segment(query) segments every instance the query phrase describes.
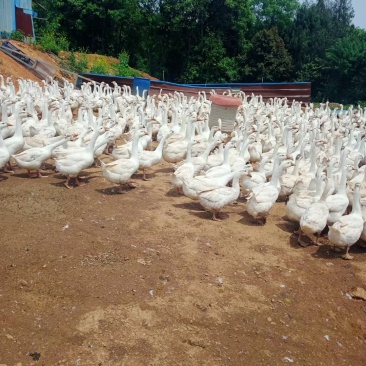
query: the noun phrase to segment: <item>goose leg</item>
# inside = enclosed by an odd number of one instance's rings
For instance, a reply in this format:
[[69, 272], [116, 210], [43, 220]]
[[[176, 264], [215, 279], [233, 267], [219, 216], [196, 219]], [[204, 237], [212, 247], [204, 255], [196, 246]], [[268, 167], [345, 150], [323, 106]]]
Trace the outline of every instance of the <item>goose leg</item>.
[[353, 255], [352, 257], [349, 253], [350, 246], [347, 246], [346, 248], [346, 252], [344, 256], [341, 257], [346, 260], [350, 260], [353, 259]]
[[217, 216], [218, 214], [214, 209], [212, 219], [214, 221], [223, 221], [218, 217]]
[[132, 182], [129, 182], [127, 183], [130, 188], [137, 188], [137, 185], [136, 184]]
[[319, 246], [320, 244], [318, 242], [320, 234], [321, 233], [317, 233], [316, 235], [316, 239], [314, 244], [315, 246]]
[[28, 174], [29, 177], [31, 178], [35, 178], [38, 176], [33, 174], [32, 174], [30, 170], [27, 170]]
[[120, 194], [124, 194], [127, 192], [123, 190], [123, 183], [120, 183], [119, 186], [118, 193]]
[[96, 167], [100, 167], [101, 165], [100, 159], [99, 158], [95, 158], [94, 161], [94, 166]]
[[72, 189], [75, 187], [69, 185], [70, 181], [71, 178], [69, 177], [67, 177], [67, 181], [63, 184], [67, 187], [65, 188]]
[[37, 174], [38, 178], [46, 178], [49, 176], [47, 175], [42, 175], [40, 171], [41, 170], [37, 170]]
[[302, 232], [300, 228], [298, 231], [299, 236], [298, 237], [298, 244], [303, 247], [307, 247], [309, 245], [301, 240]]
[[145, 173], [146, 175], [145, 170], [146, 169], [143, 169], [143, 180], [146, 181], [150, 181], [150, 180], [148, 177], [147, 179]]
[[80, 179], [81, 179], [78, 175], [75, 179], [77, 186], [83, 186], [87, 184], [83, 182], [80, 182], [79, 178]]
[[11, 165], [9, 161], [4, 167], [3, 170], [4, 173], [12, 173], [13, 175], [14, 171], [11, 169]]

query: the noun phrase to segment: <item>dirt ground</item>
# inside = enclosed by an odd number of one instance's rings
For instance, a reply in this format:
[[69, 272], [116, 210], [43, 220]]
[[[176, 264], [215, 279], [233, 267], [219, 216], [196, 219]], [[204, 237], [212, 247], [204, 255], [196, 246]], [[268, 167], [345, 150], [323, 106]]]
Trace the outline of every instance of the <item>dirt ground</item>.
[[118, 196], [115, 187], [103, 178], [100, 168], [91, 168], [84, 171], [87, 185], [70, 190], [63, 186], [64, 178], [49, 168], [50, 177], [43, 179], [28, 178], [24, 171], [18, 170], [0, 183], [1, 216], [0, 349], [0, 363], [8, 366], [43, 365], [158, 366], [189, 365], [215, 366], [228, 365], [300, 365], [351, 366], [366, 365], [366, 302], [350, 295], [358, 287], [365, 288], [366, 270], [366, 250], [358, 246], [352, 247], [353, 261], [345, 261], [327, 246], [301, 248], [292, 233], [296, 227], [284, 219], [284, 203], [277, 203], [264, 227], [255, 225], [246, 213], [244, 200], [224, 209], [222, 222], [210, 221], [210, 214], [201, 210], [198, 204], [183, 196], [177, 196], [169, 182], [172, 170], [169, 164], [161, 163], [150, 171], [151, 182], [142, 181], [141, 174], [135, 174], [134, 180], [138, 187]]

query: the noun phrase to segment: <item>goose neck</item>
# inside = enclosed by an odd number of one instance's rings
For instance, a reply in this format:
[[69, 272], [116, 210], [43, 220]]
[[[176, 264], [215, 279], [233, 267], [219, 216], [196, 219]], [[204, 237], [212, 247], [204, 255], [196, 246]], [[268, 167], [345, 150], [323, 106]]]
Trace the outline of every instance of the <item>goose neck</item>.
[[235, 172], [238, 174], [234, 175], [234, 176], [232, 180], [232, 187], [235, 191], [236, 192], [240, 191], [240, 177], [242, 173], [243, 172]]
[[229, 160], [229, 151], [231, 147], [231, 143], [229, 142], [228, 142], [225, 147], [224, 150], [224, 154], [223, 165], [224, 165], [228, 164]]
[[361, 199], [360, 184], [356, 185], [353, 195], [352, 206], [352, 214], [357, 214], [361, 215], [362, 211], [361, 204]]
[[96, 129], [93, 134], [93, 135], [86, 148], [86, 152], [87, 151], [91, 153], [93, 152], [94, 148], [94, 146], [99, 135], [100, 134], [98, 129]]
[[22, 128], [22, 115], [18, 113], [17, 112], [16, 121], [16, 126], [14, 134], [14, 136], [18, 136], [18, 137], [23, 135]]
[[137, 132], [133, 140], [131, 150], [131, 158], [136, 158], [138, 155], [138, 146], [139, 140], [141, 136]]
[[279, 161], [277, 158], [274, 163], [274, 166], [272, 175], [270, 183], [273, 186], [277, 187], [277, 186], [281, 171], [281, 167], [280, 166]]
[[68, 138], [64, 138], [62, 139], [57, 141], [46, 146], [49, 150], [50, 151], [51, 151], [57, 147], [63, 144], [68, 141], [70, 140]]
[[8, 116], [7, 109], [8, 107], [6, 103], [3, 103], [2, 108], [2, 122], [7, 123], [8, 121]]

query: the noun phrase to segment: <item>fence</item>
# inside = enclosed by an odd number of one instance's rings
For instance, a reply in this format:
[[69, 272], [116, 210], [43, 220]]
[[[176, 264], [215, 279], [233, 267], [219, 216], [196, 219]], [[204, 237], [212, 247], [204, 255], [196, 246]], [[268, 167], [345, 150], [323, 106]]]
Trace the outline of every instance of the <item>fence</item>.
[[[157, 80], [150, 80], [150, 84], [149, 95], [159, 94], [160, 92], [165, 93], [174, 93], [174, 91], [181, 92], [188, 96], [196, 95], [201, 91], [208, 93], [213, 89], [218, 93], [222, 93], [229, 90], [242, 91], [248, 95], [261, 95], [264, 100], [277, 97], [284, 98], [286, 97], [289, 101], [296, 100], [303, 103], [310, 103], [311, 91], [311, 82], [279, 83], [233, 83], [211, 84], [179, 84]], [[112, 86], [114, 82], [121, 86], [126, 85], [133, 88], [134, 84], [134, 78], [130, 78], [104, 75], [87, 73], [84, 73], [78, 76], [76, 86], [80, 88], [84, 78], [98, 82], [104, 82]]]

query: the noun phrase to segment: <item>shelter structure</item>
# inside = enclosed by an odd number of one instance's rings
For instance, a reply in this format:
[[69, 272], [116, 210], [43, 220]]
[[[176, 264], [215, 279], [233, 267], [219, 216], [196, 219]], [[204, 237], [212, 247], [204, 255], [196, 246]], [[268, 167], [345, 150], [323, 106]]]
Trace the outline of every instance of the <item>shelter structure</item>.
[[0, 0], [0, 34], [1, 38], [7, 38], [14, 31], [18, 30], [23, 31], [26, 37], [35, 38], [33, 19], [37, 14], [32, 9], [32, 0]]

